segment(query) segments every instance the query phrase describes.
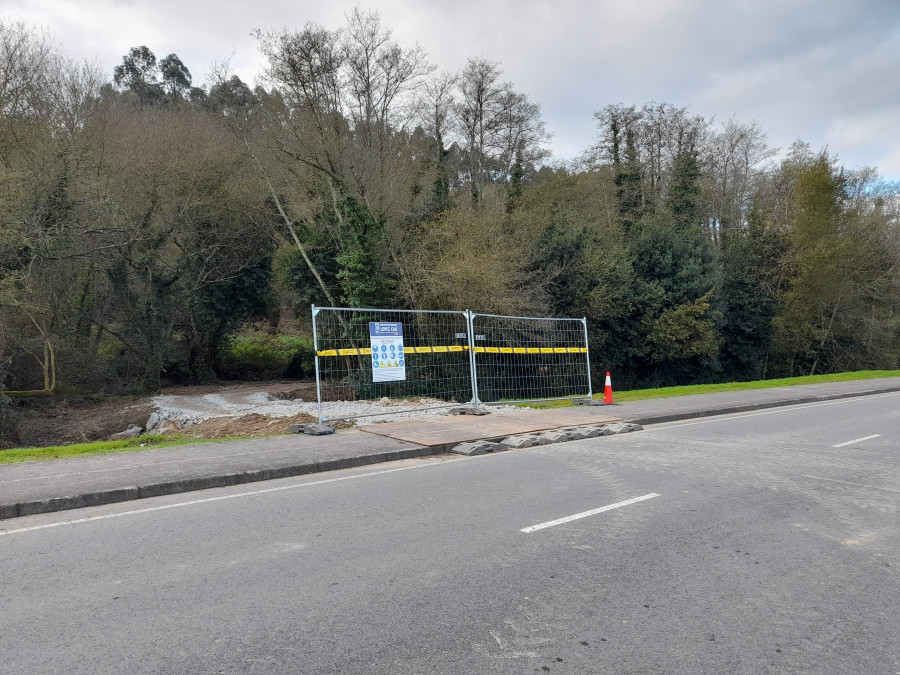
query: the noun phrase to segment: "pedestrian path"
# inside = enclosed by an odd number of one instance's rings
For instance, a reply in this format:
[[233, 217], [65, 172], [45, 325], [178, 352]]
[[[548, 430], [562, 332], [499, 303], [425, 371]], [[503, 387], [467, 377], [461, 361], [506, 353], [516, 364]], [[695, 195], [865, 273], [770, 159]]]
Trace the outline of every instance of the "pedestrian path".
[[445, 446], [449, 448], [460, 443], [575, 426], [607, 424], [622, 419], [608, 413], [613, 408], [595, 407], [563, 408], [506, 414], [493, 414], [481, 416], [465, 415], [382, 424], [365, 425], [360, 427], [360, 431], [426, 446]]

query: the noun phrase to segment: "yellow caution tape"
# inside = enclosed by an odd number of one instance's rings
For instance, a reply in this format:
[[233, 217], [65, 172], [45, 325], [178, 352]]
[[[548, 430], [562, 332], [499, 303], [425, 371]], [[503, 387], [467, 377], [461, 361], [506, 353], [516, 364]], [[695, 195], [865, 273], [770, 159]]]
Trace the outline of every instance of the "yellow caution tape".
[[[588, 349], [584, 347], [477, 347], [473, 348], [476, 354], [550, 354], [587, 353]], [[469, 346], [451, 345], [439, 345], [437, 346], [426, 346], [404, 347], [404, 354], [453, 353], [469, 350]], [[343, 348], [337, 349], [320, 350], [316, 352], [319, 357], [348, 356], [371, 356], [372, 348]]]

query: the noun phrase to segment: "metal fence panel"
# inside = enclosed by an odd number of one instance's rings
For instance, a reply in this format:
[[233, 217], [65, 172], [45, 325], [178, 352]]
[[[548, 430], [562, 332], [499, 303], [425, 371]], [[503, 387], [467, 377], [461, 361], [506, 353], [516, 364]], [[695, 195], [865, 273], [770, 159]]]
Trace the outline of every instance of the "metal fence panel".
[[[366, 415], [329, 416], [327, 402], [336, 401], [377, 400], [386, 397], [394, 401], [418, 398], [434, 399], [427, 406], [467, 404], [474, 400], [469, 339], [469, 312], [364, 309], [313, 307], [313, 328], [320, 421]], [[406, 379], [394, 381], [376, 381], [369, 322], [384, 324], [398, 323], [402, 325], [403, 354], [387, 366], [401, 364]], [[421, 409], [422, 405], [411, 404], [384, 410], [385, 414]], [[375, 358], [380, 366], [386, 362]]]
[[471, 319], [477, 396], [480, 402], [489, 403], [543, 400], [592, 396], [591, 389], [586, 319], [536, 318], [473, 314]]

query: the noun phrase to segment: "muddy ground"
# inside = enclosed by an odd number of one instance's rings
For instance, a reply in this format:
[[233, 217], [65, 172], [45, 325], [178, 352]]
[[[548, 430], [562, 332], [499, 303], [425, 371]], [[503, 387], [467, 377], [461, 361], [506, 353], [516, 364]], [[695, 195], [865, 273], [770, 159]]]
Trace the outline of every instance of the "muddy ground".
[[[143, 427], [156, 408], [151, 402], [155, 396], [164, 395], [187, 396], [211, 394], [254, 392], [267, 392], [277, 399], [316, 401], [315, 382], [282, 381], [278, 382], [242, 382], [166, 388], [155, 394], [143, 397], [111, 400], [70, 399], [55, 397], [16, 402], [16, 408], [21, 417], [18, 446], [23, 447], [40, 447], [103, 440], [134, 425]], [[256, 412], [236, 418], [224, 418], [210, 419], [174, 432], [182, 435], [200, 438], [218, 438], [228, 436], [270, 435], [283, 433], [290, 424], [313, 422], [317, 419], [307, 414], [274, 418]]]

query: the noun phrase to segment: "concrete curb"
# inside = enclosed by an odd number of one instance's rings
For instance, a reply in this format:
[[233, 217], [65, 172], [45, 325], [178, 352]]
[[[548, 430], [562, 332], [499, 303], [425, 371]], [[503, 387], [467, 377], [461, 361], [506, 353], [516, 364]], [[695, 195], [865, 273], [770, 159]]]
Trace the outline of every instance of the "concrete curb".
[[890, 393], [900, 392], [900, 387], [892, 387], [883, 389], [835, 394], [800, 397], [754, 404], [728, 406], [716, 409], [657, 415], [629, 418], [622, 420], [629, 422], [644, 425], [654, 424], [731, 414], [820, 402]]
[[214, 488], [231, 486], [338, 470], [439, 454], [444, 454], [448, 449], [444, 446], [420, 446], [414, 448], [375, 454], [354, 456], [331, 460], [266, 469], [261, 469], [136, 486], [86, 493], [78, 495], [4, 504], [0, 504], [0, 520], [26, 516], [148, 498]]
[[[0, 504], [0, 520], [147, 498], [298, 476], [448, 453], [452, 446], [422, 446], [401, 450], [265, 469], [260, 469], [136, 486], [132, 486], [69, 496], [5, 504]], [[728, 406], [722, 408], [629, 418], [622, 421], [644, 425], [723, 415], [804, 404], [898, 392], [900, 386], [882, 389], [794, 398], [755, 404]], [[501, 437], [483, 440], [495, 442]]]

